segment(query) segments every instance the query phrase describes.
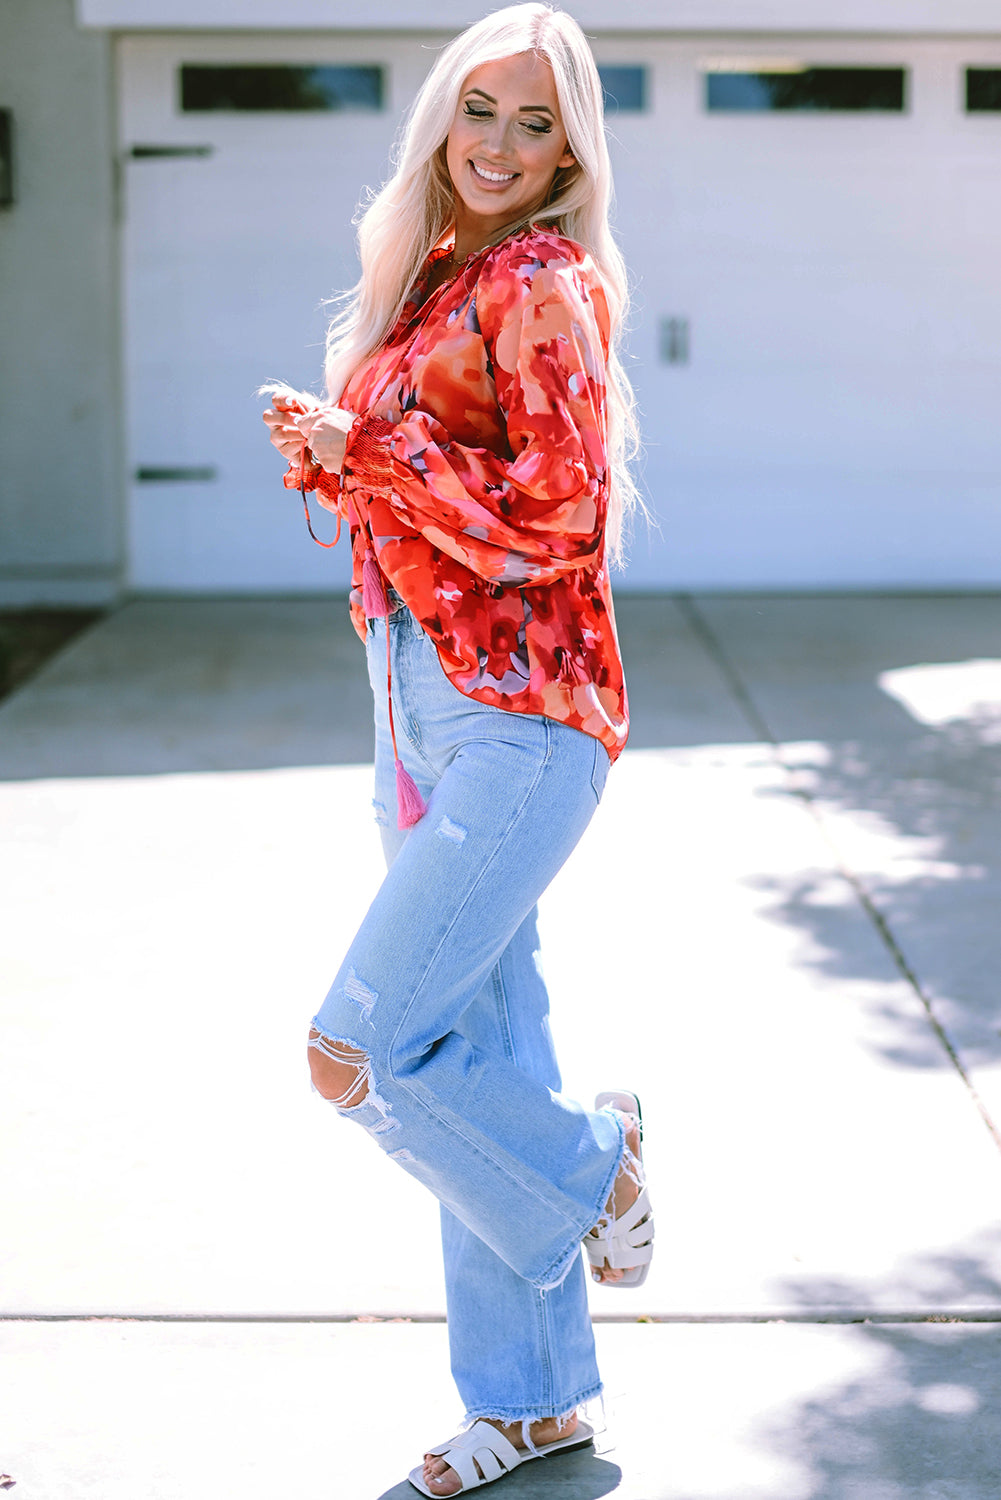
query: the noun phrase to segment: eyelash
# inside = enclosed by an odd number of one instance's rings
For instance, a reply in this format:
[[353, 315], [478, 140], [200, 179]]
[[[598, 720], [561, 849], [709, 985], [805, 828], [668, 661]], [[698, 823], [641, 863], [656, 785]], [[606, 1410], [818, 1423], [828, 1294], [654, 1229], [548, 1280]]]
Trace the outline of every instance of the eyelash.
[[[552, 126], [544, 123], [527, 120], [522, 122], [524, 126], [531, 134], [540, 136], [551, 133]], [[490, 118], [492, 111], [485, 109], [478, 109], [467, 102], [464, 106], [464, 112], [467, 117], [477, 120], [484, 120]]]

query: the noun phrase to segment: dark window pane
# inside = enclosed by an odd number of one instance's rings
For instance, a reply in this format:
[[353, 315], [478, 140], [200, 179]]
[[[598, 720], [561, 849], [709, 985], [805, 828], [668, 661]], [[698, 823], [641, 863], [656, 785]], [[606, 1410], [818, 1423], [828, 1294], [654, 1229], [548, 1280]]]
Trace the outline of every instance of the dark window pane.
[[373, 66], [228, 65], [224, 66], [182, 65], [180, 72], [182, 110], [186, 112], [218, 111], [296, 111], [353, 109], [380, 110], [383, 104], [383, 69]]
[[966, 73], [966, 109], [970, 112], [1001, 112], [1001, 68], [967, 68]]
[[604, 93], [604, 104], [607, 112], [626, 111], [643, 111], [646, 107], [646, 69], [640, 66], [598, 65], [598, 71]]
[[755, 72], [710, 72], [706, 74], [708, 109], [712, 111], [903, 111], [905, 96], [905, 70], [901, 68], [849, 67], [815, 67], [795, 71]]

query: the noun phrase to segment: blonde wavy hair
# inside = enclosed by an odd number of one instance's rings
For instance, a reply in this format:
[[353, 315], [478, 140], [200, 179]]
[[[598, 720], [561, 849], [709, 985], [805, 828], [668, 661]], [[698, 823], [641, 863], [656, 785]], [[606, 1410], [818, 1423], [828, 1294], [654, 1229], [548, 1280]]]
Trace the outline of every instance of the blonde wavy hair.
[[612, 178], [603, 120], [603, 92], [593, 56], [579, 24], [564, 12], [542, 3], [523, 3], [493, 12], [463, 32], [441, 52], [407, 115], [393, 156], [394, 174], [366, 207], [357, 224], [362, 275], [328, 330], [325, 373], [329, 397], [337, 401], [355, 368], [380, 346], [396, 322], [409, 291], [431, 251], [454, 225], [453, 190], [445, 159], [446, 142], [466, 78], [479, 65], [530, 51], [545, 60], [552, 69], [562, 120], [575, 163], [556, 172], [545, 205], [505, 228], [499, 239], [531, 222], [548, 224], [590, 253], [602, 278], [611, 313], [612, 343], [607, 365], [608, 549], [613, 559], [621, 560], [624, 520], [641, 502], [628, 465], [639, 449], [634, 396], [618, 350], [628, 307], [628, 282], [624, 263], [609, 226]]

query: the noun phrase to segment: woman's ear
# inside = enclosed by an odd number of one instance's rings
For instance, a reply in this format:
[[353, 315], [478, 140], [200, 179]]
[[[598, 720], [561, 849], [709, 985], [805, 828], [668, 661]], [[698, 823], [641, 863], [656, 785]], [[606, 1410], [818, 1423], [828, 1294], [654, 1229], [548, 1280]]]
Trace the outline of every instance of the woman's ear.
[[559, 160], [558, 165], [558, 169], [565, 169], [576, 164], [576, 158], [568, 145], [563, 154]]

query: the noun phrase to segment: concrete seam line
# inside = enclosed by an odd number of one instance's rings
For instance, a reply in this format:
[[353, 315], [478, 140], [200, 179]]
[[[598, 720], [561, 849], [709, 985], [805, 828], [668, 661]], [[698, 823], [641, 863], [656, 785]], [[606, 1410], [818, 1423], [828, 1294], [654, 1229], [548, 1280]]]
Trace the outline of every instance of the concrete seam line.
[[997, 1148], [1001, 1151], [1001, 1133], [966, 1069], [945, 1027], [936, 1014], [934, 1005], [907, 959], [888, 922], [860, 877], [846, 865], [823, 812], [809, 792], [796, 784], [794, 769], [783, 758], [782, 744], [772, 731], [718, 637], [689, 594], [676, 595], [679, 609], [731, 689], [755, 734], [770, 750], [789, 785], [789, 790], [808, 810], [833, 857], [836, 870], [847, 881], [898, 971], [920, 1003], [927, 1021], [961, 1081]]
[[[596, 1325], [637, 1323], [683, 1325], [719, 1324], [738, 1325], [783, 1324], [827, 1325], [842, 1324], [968, 1324], [1001, 1323], [1001, 1306], [879, 1309], [860, 1307], [851, 1308], [777, 1309], [770, 1311], [704, 1311], [592, 1313], [590, 1321]], [[370, 1326], [377, 1324], [446, 1325], [445, 1314], [399, 1313], [367, 1314], [322, 1312], [297, 1314], [176, 1312], [130, 1313], [104, 1311], [54, 1312], [38, 1311], [0, 1312], [0, 1323], [108, 1323], [220, 1325], [238, 1324], [284, 1326], [315, 1324]]]

